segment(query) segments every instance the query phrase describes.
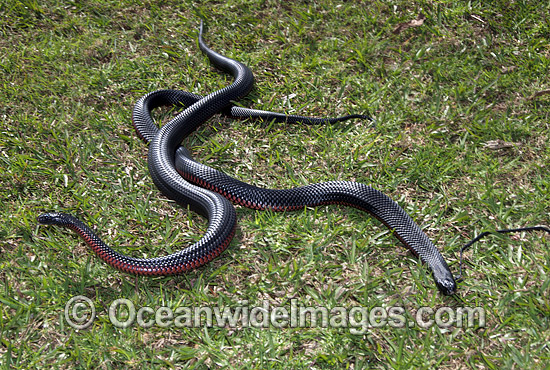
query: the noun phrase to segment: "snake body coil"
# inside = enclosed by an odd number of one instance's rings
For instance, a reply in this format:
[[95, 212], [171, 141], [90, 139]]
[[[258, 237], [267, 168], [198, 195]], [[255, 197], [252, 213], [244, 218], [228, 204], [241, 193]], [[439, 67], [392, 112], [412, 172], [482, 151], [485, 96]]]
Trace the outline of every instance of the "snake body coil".
[[[235, 209], [228, 199], [244, 206], [256, 209], [269, 209], [277, 211], [295, 210], [327, 204], [342, 204], [360, 209], [371, 214], [392, 230], [399, 240], [431, 268], [437, 286], [445, 295], [453, 294], [456, 289], [456, 284], [447, 264], [435, 246], [399, 205], [381, 192], [361, 183], [339, 181], [314, 184], [292, 189], [279, 190], [259, 188], [234, 179], [192, 159], [186, 149], [180, 146], [182, 140], [217, 112], [236, 117], [248, 117], [279, 121], [311, 123], [331, 123], [353, 118], [370, 118], [366, 116], [357, 115], [328, 119], [322, 119], [287, 115], [236, 107], [230, 104], [248, 93], [253, 83], [252, 71], [243, 64], [212, 51], [202, 41], [202, 22], [199, 34], [199, 46], [215, 66], [231, 74], [235, 81], [229, 86], [204, 97], [186, 92], [171, 90], [159, 90], [146, 95], [137, 102], [133, 114], [133, 121], [139, 136], [149, 144], [148, 160], [149, 170], [155, 184], [167, 197], [183, 205], [188, 205], [209, 219], [207, 231], [199, 241], [179, 252], [159, 258], [143, 259], [128, 257], [114, 251], [104, 243], [84, 224], [72, 216], [61, 213], [47, 213], [39, 216], [39, 222], [45, 224], [55, 224], [68, 227], [79, 233], [99, 256], [111, 265], [123, 271], [145, 275], [163, 275], [180, 273], [199, 266], [213, 259], [227, 247], [234, 234], [236, 223]], [[161, 105], [177, 105], [186, 105], [185, 109], [160, 129], [155, 125], [151, 117], [151, 110]]]

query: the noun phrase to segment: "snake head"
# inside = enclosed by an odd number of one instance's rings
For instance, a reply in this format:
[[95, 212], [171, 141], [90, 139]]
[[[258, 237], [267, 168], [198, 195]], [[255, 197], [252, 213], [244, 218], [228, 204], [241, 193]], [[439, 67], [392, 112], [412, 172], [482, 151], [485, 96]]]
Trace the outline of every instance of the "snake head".
[[47, 212], [49, 213], [45, 213], [38, 216], [37, 220], [40, 224], [47, 225], [64, 225], [68, 223], [68, 215], [63, 213], [55, 212]]
[[447, 278], [436, 279], [436, 284], [440, 291], [445, 295], [452, 295], [456, 292], [457, 286], [455, 280], [451, 277], [452, 278], [445, 277]]

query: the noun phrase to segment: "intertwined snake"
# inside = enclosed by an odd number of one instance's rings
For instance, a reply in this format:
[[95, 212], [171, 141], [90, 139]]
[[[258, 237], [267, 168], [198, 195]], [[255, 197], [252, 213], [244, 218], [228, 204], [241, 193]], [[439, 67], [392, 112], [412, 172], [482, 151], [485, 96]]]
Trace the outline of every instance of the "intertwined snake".
[[[156, 258], [134, 258], [118, 253], [105, 244], [91, 229], [73, 216], [63, 213], [53, 212], [40, 215], [38, 221], [43, 224], [54, 224], [69, 227], [78, 233], [104, 261], [122, 271], [143, 275], [164, 275], [181, 273], [205, 264], [220, 254], [229, 244], [234, 235], [236, 224], [236, 212], [229, 200], [250, 208], [280, 211], [294, 210], [328, 204], [340, 204], [358, 208], [374, 216], [390, 229], [394, 235], [432, 270], [436, 284], [442, 293], [449, 295], [455, 292], [456, 284], [447, 264], [435, 246], [420, 228], [397, 203], [379, 191], [362, 183], [338, 181], [314, 184], [292, 189], [276, 190], [259, 188], [234, 179], [191, 158], [186, 149], [180, 146], [183, 139], [214, 115], [218, 113], [240, 117], [257, 117], [267, 120], [313, 123], [334, 122], [352, 118], [369, 118], [361, 115], [348, 116], [329, 120], [285, 115], [236, 107], [231, 103], [247, 94], [252, 87], [254, 78], [250, 69], [241, 63], [212, 51], [202, 41], [202, 21], [199, 33], [199, 46], [216, 67], [232, 75], [235, 79], [231, 85], [204, 97], [180, 91], [160, 90], [149, 94], [138, 100], [133, 115], [134, 125], [140, 137], [149, 143], [148, 160], [149, 170], [155, 184], [165, 196], [204, 215], [209, 221], [208, 228], [200, 240], [176, 253]], [[161, 105], [181, 104], [188, 107], [159, 129], [151, 119], [151, 110]]]

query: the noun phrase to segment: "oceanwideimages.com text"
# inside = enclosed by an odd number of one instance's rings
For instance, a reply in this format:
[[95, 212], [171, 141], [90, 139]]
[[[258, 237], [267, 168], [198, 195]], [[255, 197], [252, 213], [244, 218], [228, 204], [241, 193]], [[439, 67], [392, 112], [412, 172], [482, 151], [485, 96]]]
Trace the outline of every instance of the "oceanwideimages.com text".
[[[105, 314], [113, 326], [121, 328], [136, 326], [147, 328], [155, 326], [165, 328], [171, 327], [184, 328], [222, 327], [239, 328], [253, 327], [258, 328], [311, 328], [316, 327], [329, 328], [347, 328], [353, 334], [364, 335], [367, 331], [388, 326], [393, 328], [416, 327], [428, 329], [434, 326], [441, 328], [477, 328], [485, 326], [485, 310], [480, 307], [420, 307], [413, 312], [399, 306], [366, 308], [362, 306], [344, 307], [305, 306], [296, 299], [291, 299], [288, 304], [279, 306], [263, 300], [260, 305], [249, 305], [246, 301], [234, 307], [221, 307], [209, 305], [202, 306], [158, 307], [140, 306], [128, 299], [122, 298], [113, 301]], [[92, 325], [98, 314], [91, 299], [84, 296], [76, 296], [67, 302], [64, 312], [65, 319], [73, 328], [84, 329]]]

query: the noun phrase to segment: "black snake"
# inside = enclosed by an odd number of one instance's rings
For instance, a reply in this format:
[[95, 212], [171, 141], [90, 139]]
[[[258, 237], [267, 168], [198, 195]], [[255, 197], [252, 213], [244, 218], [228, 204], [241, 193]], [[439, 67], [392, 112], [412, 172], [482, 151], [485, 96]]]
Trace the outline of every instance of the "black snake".
[[[204, 97], [180, 91], [160, 90], [149, 94], [140, 99], [134, 108], [133, 121], [139, 136], [149, 144], [148, 159], [149, 170], [154, 182], [164, 195], [184, 206], [190, 205], [192, 209], [205, 216], [209, 221], [207, 230], [200, 240], [178, 252], [163, 257], [143, 259], [125, 256], [108, 247], [91, 229], [73, 216], [56, 212], [46, 213], [39, 216], [38, 221], [43, 224], [54, 224], [69, 227], [78, 233], [104, 261], [122, 271], [143, 275], [164, 275], [181, 273], [205, 264], [220, 254], [229, 244], [234, 235], [236, 224], [236, 212], [229, 200], [253, 209], [271, 209], [277, 211], [294, 210], [328, 204], [341, 204], [357, 208], [369, 213], [386, 225], [401, 242], [431, 268], [437, 286], [443, 294], [452, 295], [456, 289], [455, 280], [447, 264], [435, 246], [420, 228], [397, 203], [379, 191], [362, 183], [338, 181], [315, 184], [284, 190], [263, 189], [239, 181], [193, 160], [185, 148], [180, 146], [183, 139], [215, 114], [219, 113], [239, 117], [257, 117], [270, 120], [311, 123], [335, 122], [353, 118], [370, 118], [366, 116], [356, 115], [330, 119], [321, 119], [286, 115], [235, 107], [231, 103], [247, 94], [252, 87], [254, 78], [250, 69], [243, 64], [212, 51], [202, 41], [202, 21], [199, 33], [199, 47], [216, 67], [232, 75], [235, 79], [231, 85]], [[153, 122], [150, 113], [156, 106], [180, 104], [188, 107], [159, 129]]]

